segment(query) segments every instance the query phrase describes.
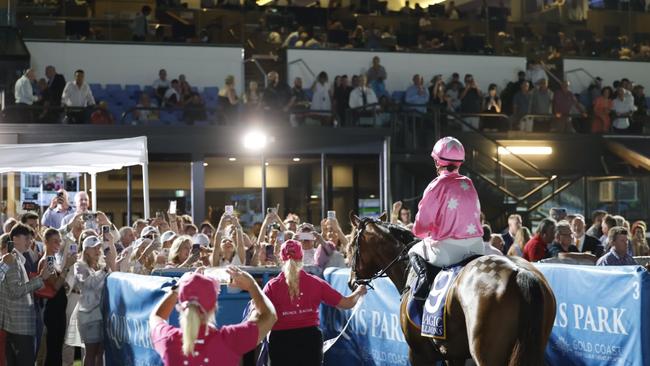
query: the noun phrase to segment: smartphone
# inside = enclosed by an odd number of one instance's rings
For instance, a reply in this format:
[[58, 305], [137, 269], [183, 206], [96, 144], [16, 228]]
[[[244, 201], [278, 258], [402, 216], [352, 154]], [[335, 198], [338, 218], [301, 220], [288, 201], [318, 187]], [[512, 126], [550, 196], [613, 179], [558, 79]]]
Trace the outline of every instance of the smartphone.
[[103, 225], [101, 229], [102, 235], [103, 242], [104, 241], [108, 241], [107, 236], [107, 235], [110, 231], [110, 226], [108, 225]]
[[200, 253], [201, 248], [201, 244], [196, 243], [194, 244], [193, 244], [191, 252], [193, 256], [194, 255]]
[[284, 233], [282, 232], [278, 232], [277, 237], [277, 238], [276, 242], [282, 244], [280, 243], [284, 243], [285, 239], [284, 241]]
[[13, 241], [8, 241], [7, 244], [7, 253], [9, 253], [13, 252], [14, 248], [14, 244]]
[[46, 260], [47, 262], [47, 266], [49, 267], [50, 271], [54, 271], [55, 257], [53, 256], [47, 256]]
[[327, 219], [331, 220], [335, 220], [336, 218], [336, 212], [332, 210], [328, 211], [327, 212]]
[[275, 212], [275, 208], [270, 207], [268, 208], [267, 209], [267, 214], [270, 214]]
[[72, 254], [77, 254], [78, 249], [77, 248], [77, 244], [70, 244], [69, 249], [69, 253]]
[[265, 248], [266, 261], [270, 261], [274, 260], [275, 257], [274, 252], [274, 247], [271, 245], [266, 245]]
[[222, 285], [227, 285], [231, 282], [231, 278], [225, 268], [215, 268], [210, 270], [208, 271], [210, 272], [206, 272], [206, 275], [215, 279]]
[[312, 241], [316, 239], [315, 238], [313, 234], [308, 232], [301, 232], [297, 234], [297, 239], [300, 240]]
[[177, 201], [175, 200], [171, 200], [169, 204], [169, 208], [168, 211], [170, 215], [176, 215], [177, 207]]
[[232, 216], [234, 211], [234, 209], [233, 205], [226, 205], [224, 211], [225, 209], [225, 215], [230, 216]]
[[64, 192], [60, 191], [56, 193], [57, 200], [59, 203], [63, 203], [64, 195], [63, 197], [63, 193]]

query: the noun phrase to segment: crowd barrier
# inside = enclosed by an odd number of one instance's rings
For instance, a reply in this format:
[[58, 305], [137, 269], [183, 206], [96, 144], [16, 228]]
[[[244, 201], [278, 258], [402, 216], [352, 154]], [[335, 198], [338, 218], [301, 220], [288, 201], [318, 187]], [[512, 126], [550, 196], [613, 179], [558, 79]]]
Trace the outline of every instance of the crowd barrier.
[[[557, 314], [551, 338], [546, 351], [546, 361], [551, 366], [634, 365], [650, 365], [650, 315], [647, 311], [650, 299], [650, 278], [648, 272], [637, 266], [613, 267], [571, 266], [559, 264], [537, 264], [554, 290], [557, 303]], [[175, 277], [183, 273], [178, 271], [169, 271], [158, 276], [143, 276], [116, 272], [107, 279], [102, 306], [106, 324], [105, 344], [107, 365], [161, 366], [160, 359], [153, 349], [149, 337], [148, 316], [162, 298]], [[369, 290], [367, 297], [346, 332], [325, 355], [325, 365], [346, 366], [350, 365], [377, 366], [408, 365], [408, 350], [399, 323], [399, 293], [388, 279], [381, 278], [373, 282], [374, 290]], [[231, 293], [223, 286], [219, 299], [218, 326], [239, 322], [249, 298], [245, 292]], [[322, 306], [321, 323], [325, 340], [338, 335], [352, 312]], [[324, 274], [325, 280], [342, 293], [349, 294], [347, 284], [349, 269], [327, 269]], [[277, 273], [278, 269], [248, 268], [262, 285]], [[170, 322], [177, 325], [177, 313], [173, 313]]]

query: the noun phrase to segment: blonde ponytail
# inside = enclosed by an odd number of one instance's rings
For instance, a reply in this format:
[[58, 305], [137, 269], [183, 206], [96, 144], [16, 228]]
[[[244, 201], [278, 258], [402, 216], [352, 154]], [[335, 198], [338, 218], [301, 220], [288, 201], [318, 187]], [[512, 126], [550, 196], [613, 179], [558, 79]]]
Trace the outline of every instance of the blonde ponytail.
[[288, 259], [284, 264], [283, 270], [289, 290], [290, 299], [292, 300], [297, 297], [300, 293], [299, 284], [299, 280], [300, 270], [302, 269], [303, 265], [302, 261], [297, 261], [293, 259]]
[[201, 316], [199, 308], [195, 305], [190, 304], [180, 315], [180, 325], [183, 337], [182, 340], [182, 348], [184, 356], [190, 356], [194, 353], [195, 341], [197, 340], [199, 331], [201, 324]]

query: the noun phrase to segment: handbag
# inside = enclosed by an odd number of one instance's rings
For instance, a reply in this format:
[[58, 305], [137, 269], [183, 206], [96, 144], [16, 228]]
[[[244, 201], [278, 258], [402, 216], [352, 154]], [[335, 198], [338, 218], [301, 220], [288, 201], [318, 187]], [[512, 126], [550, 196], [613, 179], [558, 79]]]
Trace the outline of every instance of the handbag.
[[[51, 299], [55, 297], [57, 292], [57, 291], [53, 285], [46, 281], [44, 281], [44, 286], [42, 287], [38, 290], [34, 292], [34, 296], [40, 298], [47, 299]], [[29, 278], [32, 279], [38, 275], [37, 273], [29, 273]]]

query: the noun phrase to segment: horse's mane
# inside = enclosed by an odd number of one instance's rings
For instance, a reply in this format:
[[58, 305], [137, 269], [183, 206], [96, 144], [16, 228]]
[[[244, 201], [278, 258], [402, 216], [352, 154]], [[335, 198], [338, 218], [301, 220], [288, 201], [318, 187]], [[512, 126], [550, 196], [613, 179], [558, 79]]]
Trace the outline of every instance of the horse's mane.
[[415, 235], [408, 229], [400, 225], [389, 223], [385, 224], [385, 225], [393, 237], [400, 242], [406, 245], [412, 242], [416, 239]]

